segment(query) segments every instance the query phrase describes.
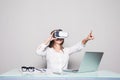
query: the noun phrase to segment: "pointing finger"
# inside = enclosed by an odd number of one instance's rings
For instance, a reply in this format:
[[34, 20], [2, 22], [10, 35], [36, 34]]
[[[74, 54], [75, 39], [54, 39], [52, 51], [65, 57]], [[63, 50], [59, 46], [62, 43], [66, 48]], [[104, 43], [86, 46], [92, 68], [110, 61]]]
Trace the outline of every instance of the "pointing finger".
[[92, 29], [90, 32], [91, 36], [92, 34]]

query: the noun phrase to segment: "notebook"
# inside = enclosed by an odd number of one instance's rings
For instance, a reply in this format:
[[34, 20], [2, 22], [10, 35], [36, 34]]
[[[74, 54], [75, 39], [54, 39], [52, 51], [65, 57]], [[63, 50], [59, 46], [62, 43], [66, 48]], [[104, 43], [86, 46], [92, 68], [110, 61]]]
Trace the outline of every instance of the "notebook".
[[102, 58], [102, 57], [104, 53], [102, 52], [85, 52], [83, 59], [80, 65], [79, 69], [75, 70], [72, 69], [71, 71], [71, 69], [63, 70], [65, 72], [92, 72], [97, 71]]

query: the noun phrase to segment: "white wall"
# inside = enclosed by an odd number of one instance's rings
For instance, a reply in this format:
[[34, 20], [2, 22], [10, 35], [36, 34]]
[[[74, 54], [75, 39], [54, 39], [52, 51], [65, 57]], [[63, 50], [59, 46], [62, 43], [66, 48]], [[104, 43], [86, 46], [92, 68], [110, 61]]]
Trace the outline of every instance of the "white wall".
[[0, 73], [2, 73], [12, 69], [18, 67], [25, 65], [39, 67], [44, 67], [45, 62], [41, 60], [45, 59], [40, 57], [36, 55], [35, 52], [36, 47], [42, 42], [49, 36], [50, 31], [57, 28], [61, 28], [65, 31], [69, 32], [70, 36], [65, 41], [65, 46], [71, 46], [82, 39], [87, 36], [91, 29], [93, 31], [95, 38], [93, 41], [88, 42], [85, 49], [79, 53], [81, 53], [82, 54], [77, 53], [71, 56], [71, 64], [68, 68], [76, 68], [75, 65], [79, 66], [79, 61], [80, 61], [79, 57], [86, 51], [102, 51], [105, 53], [102, 59], [102, 61], [100, 65], [100, 70], [109, 70], [113, 71], [118, 72], [120, 73], [120, 49], [119, 51], [120, 43], [120, 36], [119, 38], [120, 30], [119, 32], [120, 26], [120, 0], [0, 0]]

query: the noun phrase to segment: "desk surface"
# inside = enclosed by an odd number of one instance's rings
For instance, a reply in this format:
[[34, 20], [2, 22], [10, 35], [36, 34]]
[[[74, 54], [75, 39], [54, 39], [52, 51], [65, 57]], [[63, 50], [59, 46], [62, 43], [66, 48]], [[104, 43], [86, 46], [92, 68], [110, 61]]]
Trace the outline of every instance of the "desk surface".
[[[87, 80], [96, 80], [96, 78], [99, 78], [97, 80], [120, 80], [120, 74], [114, 72], [108, 71], [103, 71], [89, 72], [83, 73], [77, 72], [73, 73], [75, 72], [64, 72], [60, 74], [56, 74], [43, 72], [43, 73], [37, 71], [33, 72], [23, 72], [19, 69], [14, 69], [12, 70], [7, 72], [0, 75], [0, 78], [5, 78], [9, 77], [9, 78], [8, 80], [11, 80], [13, 79], [13, 80], [15, 80], [17, 77], [18, 78], [20, 79], [20, 77], [29, 78], [27, 77], [31, 78], [40, 78], [41, 79], [42, 78], [48, 80], [48, 78], [55, 78], [55, 79], [56, 80], [56, 78], [58, 79], [62, 78], [62, 80], [66, 79], [64, 78], [69, 78], [71, 80], [79, 80], [79, 78], [87, 78]], [[8, 79], [4, 79], [2, 80], [6, 80]], [[16, 78], [15, 79], [14, 79], [13, 78], [14, 78]], [[34, 79], [36, 80], [38, 79]], [[12, 78], [12, 79], [11, 79], [10, 78]]]
[[120, 78], [120, 74], [114, 72], [108, 71], [103, 70], [105, 71], [103, 71], [89, 72], [82, 73], [78, 72], [64, 72], [60, 74], [56, 74], [44, 72], [43, 73], [38, 71], [32, 72], [22, 72], [21, 69], [16, 69], [18, 68], [14, 69], [0, 75], [1, 76], [20, 76], [18, 77], [25, 76], [30, 76], [34, 77], [32, 76], [39, 77], [116, 77]]

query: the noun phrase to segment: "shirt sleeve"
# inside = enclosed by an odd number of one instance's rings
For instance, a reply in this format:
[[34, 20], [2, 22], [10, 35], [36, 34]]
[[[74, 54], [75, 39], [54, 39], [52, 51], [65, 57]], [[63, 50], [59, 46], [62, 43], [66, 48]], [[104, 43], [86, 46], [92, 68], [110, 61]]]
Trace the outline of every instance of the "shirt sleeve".
[[46, 45], [43, 43], [39, 45], [36, 51], [37, 54], [43, 56], [45, 56], [47, 51], [47, 47], [48, 49], [47, 45]]
[[71, 54], [82, 50], [85, 46], [85, 45], [80, 42], [76, 43], [78, 44], [73, 45], [73, 46], [68, 48], [68, 54]]

